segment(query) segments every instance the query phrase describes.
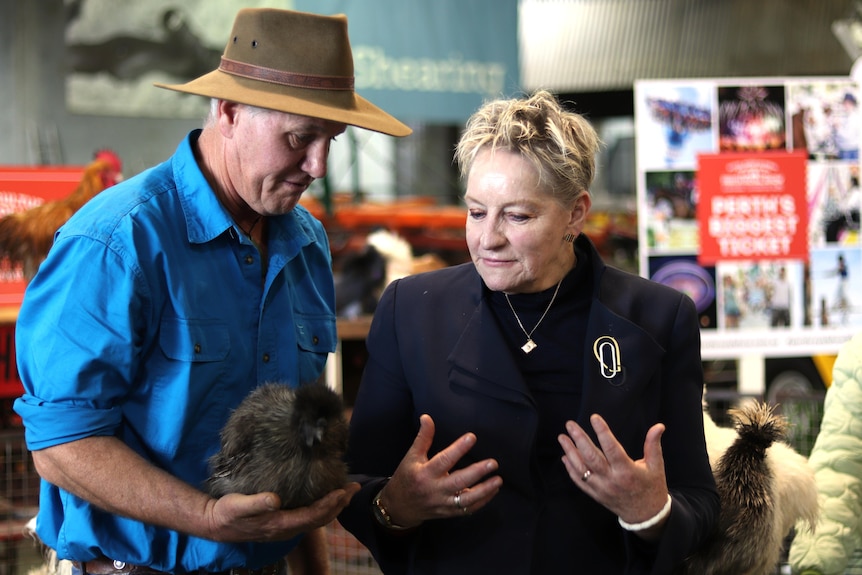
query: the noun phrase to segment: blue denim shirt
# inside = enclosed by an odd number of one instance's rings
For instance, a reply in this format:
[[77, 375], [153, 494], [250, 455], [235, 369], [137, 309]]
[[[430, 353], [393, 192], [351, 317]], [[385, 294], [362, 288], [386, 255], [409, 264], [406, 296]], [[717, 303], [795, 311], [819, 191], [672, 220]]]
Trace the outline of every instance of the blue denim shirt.
[[[97, 195], [60, 229], [49, 255], [26, 291], [16, 326], [17, 364], [26, 393], [13, 404], [25, 425], [28, 448], [37, 450], [91, 436], [117, 436], [150, 462], [193, 485], [200, 486], [208, 475], [207, 460], [219, 447], [219, 432], [232, 410], [254, 386], [273, 380], [294, 386], [317, 380], [337, 341], [329, 243], [321, 224], [300, 206], [284, 216], [268, 218], [268, 265], [216, 198], [195, 161], [192, 146], [200, 131], [194, 131], [183, 141], [171, 159]], [[102, 556], [164, 571], [221, 570], [237, 566], [260, 567], [284, 556], [297, 542], [248, 544], [216, 543], [106, 513], [43, 480], [36, 532], [62, 559], [87, 560]]]

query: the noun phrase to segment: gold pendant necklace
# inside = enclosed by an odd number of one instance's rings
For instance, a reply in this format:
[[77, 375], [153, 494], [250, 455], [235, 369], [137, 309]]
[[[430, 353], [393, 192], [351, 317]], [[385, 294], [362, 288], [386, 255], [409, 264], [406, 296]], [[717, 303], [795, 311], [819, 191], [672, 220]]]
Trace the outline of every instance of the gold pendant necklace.
[[526, 331], [517, 313], [516, 313], [507, 293], [504, 293], [505, 298], [521, 330], [527, 338], [526, 343], [521, 348], [525, 354], [528, 354], [539, 346], [532, 340], [532, 335], [542, 322], [553, 304], [558, 293], [562, 282], [562, 278], [556, 287], [556, 288], [551, 300], [536, 324], [529, 333]]

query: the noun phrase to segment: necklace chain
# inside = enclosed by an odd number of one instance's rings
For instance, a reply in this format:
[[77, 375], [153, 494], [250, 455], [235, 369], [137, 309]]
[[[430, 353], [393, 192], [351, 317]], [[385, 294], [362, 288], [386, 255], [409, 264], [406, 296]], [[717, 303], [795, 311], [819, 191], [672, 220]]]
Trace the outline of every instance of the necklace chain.
[[557, 285], [551, 300], [536, 324], [529, 332], [525, 329], [522, 322], [511, 303], [508, 294], [504, 292], [505, 298], [521, 330], [527, 338], [526, 342], [521, 348], [525, 354], [528, 354], [539, 346], [532, 340], [532, 335], [546, 317], [556, 298], [563, 280], [560, 280]]
[[252, 223], [248, 230], [245, 230], [240, 224], [239, 227], [248, 238], [252, 238], [252, 233], [257, 224], [259, 223], [263, 216], [259, 214], [255, 220]]

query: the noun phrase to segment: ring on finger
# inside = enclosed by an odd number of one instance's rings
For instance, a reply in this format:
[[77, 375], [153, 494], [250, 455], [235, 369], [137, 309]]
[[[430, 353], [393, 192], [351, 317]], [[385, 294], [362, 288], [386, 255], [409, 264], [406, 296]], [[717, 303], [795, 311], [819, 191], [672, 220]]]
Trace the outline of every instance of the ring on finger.
[[581, 477], [584, 482], [588, 481], [592, 474], [591, 470], [587, 469]]
[[467, 507], [463, 506], [461, 502], [461, 493], [459, 492], [454, 495], [454, 503], [457, 508], [466, 514], [468, 511]]

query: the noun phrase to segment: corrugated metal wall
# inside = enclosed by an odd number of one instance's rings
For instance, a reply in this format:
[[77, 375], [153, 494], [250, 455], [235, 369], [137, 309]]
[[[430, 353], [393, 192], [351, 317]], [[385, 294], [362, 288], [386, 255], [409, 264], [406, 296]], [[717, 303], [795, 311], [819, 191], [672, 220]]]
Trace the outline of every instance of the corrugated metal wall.
[[666, 78], [789, 76], [825, 76], [848, 75], [853, 62], [832, 31], [832, 22], [850, 17], [854, 12], [856, 0], [520, 0], [520, 30], [522, 85], [529, 90], [544, 88], [557, 92], [579, 92], [630, 89], [636, 79]]

